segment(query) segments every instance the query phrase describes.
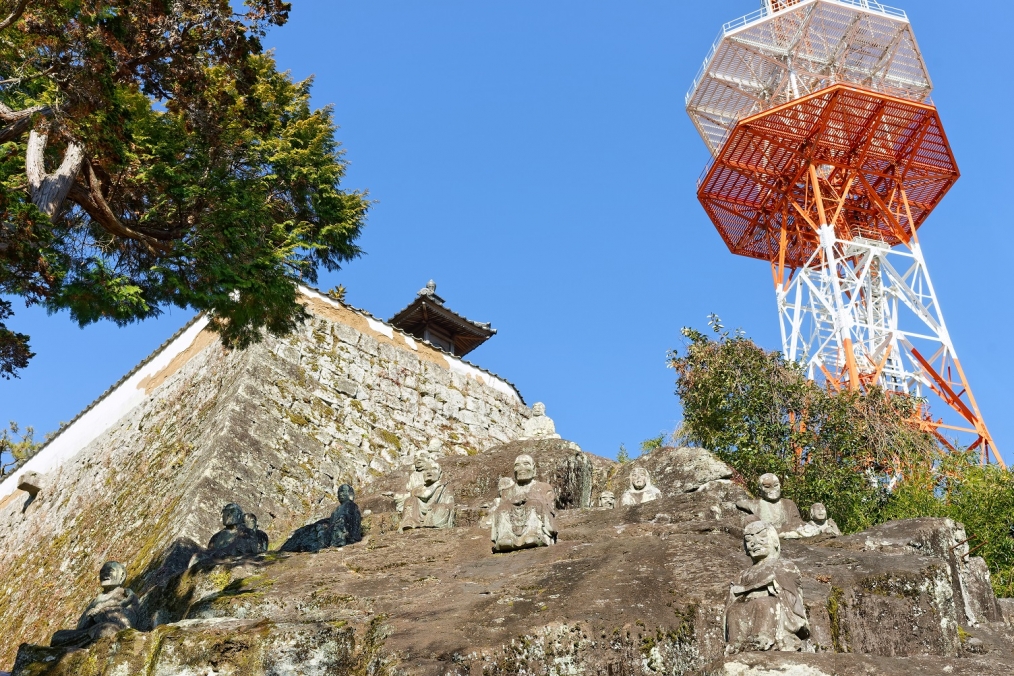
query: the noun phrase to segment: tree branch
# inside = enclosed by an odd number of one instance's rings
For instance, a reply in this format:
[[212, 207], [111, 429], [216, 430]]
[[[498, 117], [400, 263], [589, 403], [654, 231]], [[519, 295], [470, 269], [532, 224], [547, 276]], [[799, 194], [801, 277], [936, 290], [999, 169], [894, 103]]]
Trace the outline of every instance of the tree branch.
[[9, 123], [31, 118], [35, 113], [40, 113], [47, 115], [53, 110], [48, 106], [35, 106], [17, 111], [13, 110], [0, 101], [0, 121]]
[[3, 143], [20, 138], [30, 129], [32, 121], [30, 117], [25, 117], [10, 124], [0, 129], [0, 143]]
[[28, 4], [29, 0], [19, 0], [13, 11], [11, 13], [7, 18], [0, 21], [0, 31], [10, 26], [20, 18], [24, 12]]
[[21, 77], [4, 79], [5, 80], [0, 80], [0, 85], [17, 84], [19, 85], [39, 78], [44, 77], [55, 71], [56, 67], [55, 65], [43, 71], [35, 74]]
[[17, 139], [30, 129], [33, 116], [37, 114], [48, 115], [53, 111], [49, 106], [35, 106], [22, 110], [14, 111], [0, 101], [0, 123], [7, 123], [0, 130], [0, 143]]
[[67, 196], [84, 161], [84, 148], [74, 141], [68, 143], [61, 166], [53, 173], [49, 175], [45, 169], [45, 150], [48, 139], [48, 135], [32, 130], [29, 135], [26, 154], [26, 170], [32, 202], [52, 219], [56, 215]]
[[89, 216], [111, 235], [142, 242], [153, 255], [169, 253], [171, 246], [155, 238], [135, 230], [123, 224], [121, 220], [116, 216], [102, 194], [100, 182], [90, 162], [85, 159], [83, 168], [88, 185], [83, 185], [75, 182], [71, 188], [69, 194], [70, 199], [81, 206]]

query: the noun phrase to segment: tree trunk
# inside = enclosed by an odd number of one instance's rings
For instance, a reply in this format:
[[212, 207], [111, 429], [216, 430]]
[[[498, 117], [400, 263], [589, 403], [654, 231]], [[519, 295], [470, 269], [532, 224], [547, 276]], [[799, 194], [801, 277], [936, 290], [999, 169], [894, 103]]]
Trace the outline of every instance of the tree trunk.
[[63, 160], [59, 168], [53, 174], [46, 174], [44, 152], [49, 137], [32, 129], [29, 135], [26, 156], [26, 172], [29, 183], [31, 198], [34, 204], [51, 218], [55, 217], [66, 198], [80, 170], [84, 158], [83, 147], [75, 142], [68, 143]]

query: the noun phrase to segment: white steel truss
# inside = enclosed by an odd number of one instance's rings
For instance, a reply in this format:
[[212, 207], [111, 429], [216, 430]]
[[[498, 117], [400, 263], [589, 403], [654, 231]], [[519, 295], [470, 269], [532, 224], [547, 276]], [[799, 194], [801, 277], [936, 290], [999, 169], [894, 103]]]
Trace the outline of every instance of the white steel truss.
[[881, 241], [861, 238], [841, 239], [830, 224], [822, 224], [819, 230], [821, 245], [807, 263], [782, 284], [775, 285], [784, 355], [803, 364], [809, 378], [842, 387], [879, 386], [886, 391], [920, 397], [942, 397], [964, 420], [965, 426], [936, 422], [926, 428], [933, 431], [940, 429], [974, 433], [980, 438], [984, 460], [990, 452], [1001, 462], [967, 383], [947, 328], [917, 238], [893, 249]]

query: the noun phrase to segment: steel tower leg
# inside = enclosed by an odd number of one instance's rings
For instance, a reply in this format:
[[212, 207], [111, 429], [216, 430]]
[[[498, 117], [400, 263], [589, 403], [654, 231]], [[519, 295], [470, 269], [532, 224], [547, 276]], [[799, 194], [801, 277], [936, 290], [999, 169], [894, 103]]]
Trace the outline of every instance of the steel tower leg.
[[[978, 449], [984, 463], [992, 459], [1005, 466], [985, 424], [955, 351], [917, 237], [891, 249], [884, 241], [852, 236], [837, 207], [829, 222], [824, 207], [830, 202], [847, 203], [848, 189], [828, 201], [832, 188], [823, 192], [815, 169], [810, 167], [811, 189], [809, 205], [790, 205], [817, 233], [822, 243], [803, 267], [789, 273], [775, 265], [775, 288], [785, 356], [803, 363], [808, 376], [838, 390], [845, 388], [858, 389], [876, 385], [887, 391], [922, 397], [935, 395], [953, 409], [968, 426], [946, 424], [923, 415], [920, 424], [949, 446], [945, 431], [971, 433], [975, 439], [969, 448]], [[907, 198], [902, 191], [897, 209], [907, 209]]]

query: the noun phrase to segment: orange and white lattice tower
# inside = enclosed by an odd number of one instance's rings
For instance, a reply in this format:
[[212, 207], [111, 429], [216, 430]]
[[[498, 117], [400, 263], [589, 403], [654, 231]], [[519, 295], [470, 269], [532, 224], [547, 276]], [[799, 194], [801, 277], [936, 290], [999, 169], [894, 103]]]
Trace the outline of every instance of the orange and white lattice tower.
[[885, 390], [944, 402], [959, 415], [952, 424], [924, 415], [921, 423], [947, 444], [950, 430], [970, 432], [983, 459], [1003, 464], [970, 389], [942, 315], [916, 232], [960, 175], [931, 95], [932, 84], [906, 13], [871, 0], [762, 0], [760, 9], [724, 26], [686, 97], [687, 110], [713, 156], [698, 185], [698, 197], [731, 252], [771, 263], [785, 355], [804, 364], [809, 376], [837, 388], [861, 389], [876, 384]]

